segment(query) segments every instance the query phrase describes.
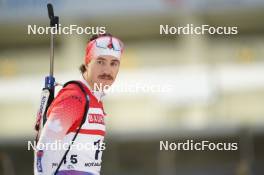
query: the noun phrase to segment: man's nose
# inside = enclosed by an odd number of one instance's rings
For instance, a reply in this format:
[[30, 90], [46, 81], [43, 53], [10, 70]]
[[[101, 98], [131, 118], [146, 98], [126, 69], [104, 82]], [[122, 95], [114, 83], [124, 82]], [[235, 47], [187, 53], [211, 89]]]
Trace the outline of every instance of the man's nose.
[[103, 69], [103, 73], [108, 74], [112, 75], [110, 74], [112, 74], [112, 69], [110, 64], [105, 64], [104, 68]]

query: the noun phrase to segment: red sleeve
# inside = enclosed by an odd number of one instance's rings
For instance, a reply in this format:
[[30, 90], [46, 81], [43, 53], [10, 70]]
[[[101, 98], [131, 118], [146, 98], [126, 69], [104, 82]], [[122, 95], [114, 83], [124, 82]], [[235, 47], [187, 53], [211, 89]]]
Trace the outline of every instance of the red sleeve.
[[47, 112], [47, 117], [48, 119], [44, 129], [46, 130], [46, 136], [50, 138], [58, 139], [62, 139], [67, 133], [70, 128], [78, 126], [81, 122], [84, 113], [85, 105], [85, 97], [80, 89], [77, 85], [71, 84], [61, 90], [52, 103]]

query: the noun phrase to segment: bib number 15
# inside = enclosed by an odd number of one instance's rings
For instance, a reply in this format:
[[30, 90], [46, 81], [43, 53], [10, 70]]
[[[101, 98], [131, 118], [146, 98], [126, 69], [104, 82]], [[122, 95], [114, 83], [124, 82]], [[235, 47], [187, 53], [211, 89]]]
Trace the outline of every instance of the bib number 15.
[[[79, 163], [78, 162], [77, 156], [78, 155], [74, 154], [72, 155], [71, 155], [69, 159], [70, 163], [75, 164]], [[63, 161], [64, 164], [68, 163], [67, 162], [66, 157]]]

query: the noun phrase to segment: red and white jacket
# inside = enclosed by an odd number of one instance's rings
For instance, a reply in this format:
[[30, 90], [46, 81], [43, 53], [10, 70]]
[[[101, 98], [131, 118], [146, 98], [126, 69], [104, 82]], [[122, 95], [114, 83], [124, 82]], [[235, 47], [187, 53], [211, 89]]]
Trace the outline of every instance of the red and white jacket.
[[[47, 112], [47, 121], [41, 132], [34, 157], [34, 175], [52, 175], [55, 171], [77, 130], [81, 123], [85, 108], [85, 102], [86, 98], [80, 88], [75, 84], [70, 84], [60, 90], [60, 91], [52, 103]], [[89, 108], [87, 114], [86, 119], [66, 158], [61, 166], [57, 175], [71, 174], [72, 175], [100, 175], [102, 151], [106, 148], [103, 142], [105, 134], [105, 115], [106, 117], [101, 99], [104, 94], [99, 92], [92, 92], [87, 82], [82, 77], [80, 81], [82, 83], [89, 98]]]

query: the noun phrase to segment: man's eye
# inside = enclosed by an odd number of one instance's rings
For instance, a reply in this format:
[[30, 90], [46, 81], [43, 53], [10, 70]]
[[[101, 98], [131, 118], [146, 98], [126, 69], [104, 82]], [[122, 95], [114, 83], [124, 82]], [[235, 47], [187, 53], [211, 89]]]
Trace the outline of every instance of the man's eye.
[[103, 61], [102, 60], [98, 60], [97, 63], [99, 64], [103, 64]]
[[112, 62], [111, 65], [114, 66], [118, 66], [118, 63], [116, 62]]

